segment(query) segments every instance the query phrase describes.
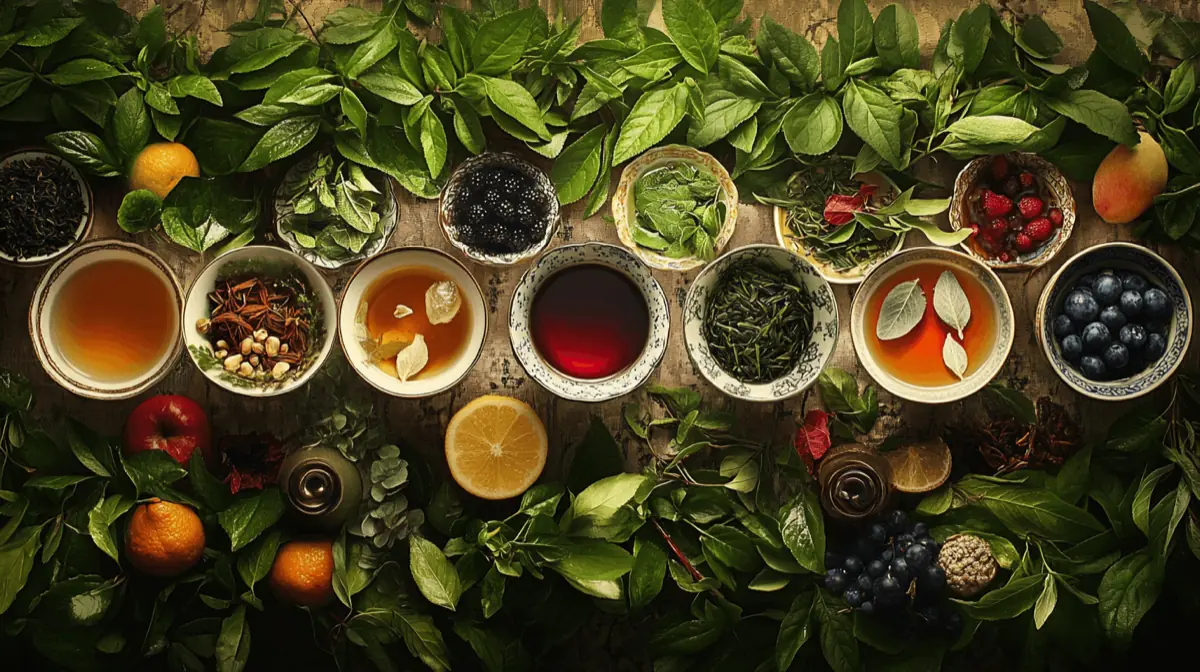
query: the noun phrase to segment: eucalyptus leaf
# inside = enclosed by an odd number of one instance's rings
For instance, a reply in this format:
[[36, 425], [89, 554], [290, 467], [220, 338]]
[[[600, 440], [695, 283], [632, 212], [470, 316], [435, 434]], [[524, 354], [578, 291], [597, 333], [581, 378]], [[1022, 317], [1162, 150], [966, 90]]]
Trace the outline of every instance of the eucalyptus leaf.
[[971, 320], [971, 307], [968, 298], [954, 273], [950, 269], [941, 273], [933, 291], [933, 301], [935, 310], [939, 318], [949, 327], [957, 332], [960, 340], [964, 338], [963, 330]]
[[968, 356], [967, 353], [961, 344], [953, 338], [952, 334], [947, 334], [943, 346], [943, 360], [945, 365], [949, 369], [961, 380], [963, 379], [969, 366]]
[[891, 289], [882, 303], [876, 327], [876, 337], [882, 340], [892, 340], [903, 337], [911, 331], [922, 320], [927, 304], [926, 297], [918, 278], [898, 284]]

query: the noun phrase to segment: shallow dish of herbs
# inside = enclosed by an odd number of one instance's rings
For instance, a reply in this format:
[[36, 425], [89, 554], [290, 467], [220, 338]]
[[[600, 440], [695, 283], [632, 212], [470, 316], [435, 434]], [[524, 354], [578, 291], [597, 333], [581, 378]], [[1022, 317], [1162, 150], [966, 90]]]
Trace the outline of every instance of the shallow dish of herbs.
[[612, 200], [613, 215], [620, 241], [653, 269], [687, 271], [699, 267], [715, 258], [725, 246], [735, 231], [738, 212], [738, 191], [726, 169], [711, 155], [686, 146], [670, 145], [649, 150], [627, 165], [622, 173]]
[[295, 252], [318, 267], [335, 269], [371, 256], [383, 249], [397, 226], [398, 212], [392, 180], [381, 172], [363, 168], [349, 161], [340, 161], [327, 153], [317, 153], [294, 164], [284, 176], [274, 195], [275, 232]]
[[59, 257], [85, 238], [91, 229], [94, 215], [94, 200], [90, 186], [75, 166], [53, 152], [35, 149], [20, 149], [0, 157], [0, 261], [20, 266], [36, 266], [45, 264]]
[[192, 360], [211, 382], [229, 391], [246, 396], [263, 397], [279, 395], [304, 385], [326, 360], [334, 344], [337, 327], [337, 306], [333, 291], [314, 265], [288, 249], [270, 246], [249, 246], [235, 249], [214, 259], [201, 271], [189, 289], [184, 303], [182, 324], [185, 345]]
[[708, 381], [729, 396], [749, 401], [772, 402], [796, 396], [813, 384], [832, 356], [838, 333], [838, 310], [831, 286], [809, 261], [779, 246], [759, 244], [732, 249], [705, 267], [690, 286], [683, 308], [685, 344], [690, 359]]

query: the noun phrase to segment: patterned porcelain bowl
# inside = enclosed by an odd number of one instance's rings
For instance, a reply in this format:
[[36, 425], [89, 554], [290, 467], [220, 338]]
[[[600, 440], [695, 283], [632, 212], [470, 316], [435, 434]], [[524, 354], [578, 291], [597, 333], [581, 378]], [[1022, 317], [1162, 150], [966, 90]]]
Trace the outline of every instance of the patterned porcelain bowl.
[[[708, 381], [729, 396], [748, 401], [771, 402], [783, 400], [799, 394], [813, 384], [832, 356], [838, 333], [838, 309], [830, 285], [810, 263], [789, 250], [774, 245], [756, 244], [741, 247], [727, 252], [704, 268], [689, 288], [683, 310], [685, 344], [690, 359]], [[813, 330], [797, 364], [789, 374], [768, 383], [758, 384], [743, 383], [725, 372], [713, 358], [703, 333], [703, 323], [710, 295], [724, 271], [734, 263], [753, 260], [791, 273], [806, 289], [813, 303]]]
[[636, 217], [634, 202], [634, 185], [638, 178], [650, 171], [680, 162], [689, 163], [709, 172], [717, 178], [722, 190], [722, 198], [727, 214], [714, 242], [714, 254], [720, 254], [734, 233], [738, 215], [738, 191], [727, 170], [711, 155], [686, 146], [678, 145], [669, 145], [648, 150], [626, 166], [622, 173], [612, 200], [611, 205], [620, 241], [650, 267], [662, 270], [689, 271], [704, 265], [705, 261], [697, 257], [672, 258], [635, 244], [632, 236], [631, 223]]
[[[1133, 399], [1149, 393], [1171, 376], [1184, 360], [1192, 335], [1192, 305], [1190, 296], [1179, 274], [1165, 259], [1145, 248], [1131, 243], [1112, 242], [1098, 245], [1078, 253], [1066, 262], [1048, 282], [1041, 295], [1035, 315], [1035, 330], [1044, 352], [1055, 372], [1071, 387], [1085, 396], [1106, 401]], [[1167, 341], [1166, 352], [1156, 363], [1131, 377], [1110, 381], [1096, 381], [1086, 378], [1065, 360], [1053, 332], [1054, 317], [1059, 314], [1063, 301], [1080, 276], [1105, 270], [1133, 270], [1146, 276], [1150, 283], [1166, 292], [1174, 306], [1174, 314], [1166, 331]]]
[[[510, 340], [516, 357], [530, 377], [559, 397], [574, 401], [601, 402], [627, 394], [646, 382], [659, 365], [666, 351], [670, 326], [670, 314], [666, 294], [645, 265], [629, 251], [613, 244], [590, 242], [557, 247], [544, 255], [526, 271], [514, 291], [509, 314]], [[531, 339], [530, 318], [533, 299], [544, 282], [560, 270], [582, 264], [601, 264], [621, 272], [640, 289], [649, 311], [649, 333], [643, 352], [630, 366], [610, 377], [594, 380], [585, 380], [566, 375], [551, 367], [538, 352]]]
[[54, 325], [56, 302], [67, 280], [81, 270], [98, 262], [122, 261], [135, 263], [159, 277], [168, 289], [173, 303], [182, 307], [181, 289], [169, 266], [158, 256], [141, 246], [117, 240], [98, 240], [80, 246], [58, 260], [48, 269], [35, 290], [29, 309], [29, 328], [36, 356], [50, 377], [57, 383], [74, 394], [93, 399], [114, 400], [131, 398], [147, 390], [165, 377], [178, 359], [182, 346], [178, 335], [180, 330], [178, 321], [172, 326], [174, 337], [169, 348], [149, 370], [130, 380], [97, 380], [72, 365], [56, 341]]
[[[184, 341], [192, 362], [215, 385], [234, 393], [251, 397], [270, 397], [286, 393], [303, 386], [325, 362], [333, 346], [337, 329], [337, 304], [332, 290], [316, 267], [298, 255], [284, 248], [264, 245], [253, 245], [232, 250], [213, 259], [200, 272], [187, 292], [182, 315]], [[195, 328], [199, 319], [210, 317], [209, 294], [214, 291], [222, 280], [239, 276], [253, 275], [278, 276], [283, 274], [298, 275], [307, 286], [306, 300], [312, 304], [313, 323], [309, 328], [309, 350], [305, 358], [305, 367], [297, 374], [293, 373], [280, 381], [247, 379], [225, 370], [221, 361], [214, 356], [212, 343]]]
[[[855, 294], [851, 310], [851, 334], [856, 353], [864, 369], [884, 388], [896, 396], [914, 402], [936, 404], [958, 401], [982, 389], [995, 377], [1007, 359], [1013, 343], [1015, 321], [1011, 301], [997, 274], [974, 257], [946, 248], [929, 247], [904, 250], [890, 258], [870, 273]], [[974, 277], [991, 300], [993, 322], [995, 326], [995, 343], [987, 358], [963, 379], [948, 385], [934, 386], [916, 385], [900, 379], [885, 370], [875, 358], [867, 342], [868, 305], [873, 297], [888, 280], [908, 267], [929, 262], [938, 263]], [[940, 360], [933, 365], [944, 366]], [[932, 304], [933, 296], [926, 298]]]
[[[1056, 255], [1065, 245], [1072, 233], [1076, 218], [1076, 207], [1069, 183], [1057, 167], [1035, 154], [1014, 152], [1006, 155], [1011, 167], [1033, 173], [1044, 184], [1047, 194], [1047, 207], [1057, 207], [1063, 212], [1063, 223], [1041, 247], [1007, 262], [989, 258], [977, 251], [971, 238], [960, 245], [973, 257], [993, 269], [1004, 271], [1030, 270], [1042, 266]], [[985, 156], [973, 160], [964, 167], [956, 179], [949, 217], [952, 229], [956, 231], [967, 226], [966, 202], [975, 186], [981, 181], [981, 177], [990, 167], [993, 157]]]
[[22, 267], [33, 267], [45, 265], [60, 257], [87, 237], [92, 227], [94, 216], [94, 197], [89, 185], [81, 173], [72, 164], [53, 152], [37, 149], [18, 149], [0, 157], [0, 167], [15, 161], [27, 161], [39, 159], [47, 159], [63, 164], [77, 182], [83, 202], [83, 212], [72, 241], [63, 247], [49, 254], [18, 259], [0, 252], [0, 262], [11, 264]]

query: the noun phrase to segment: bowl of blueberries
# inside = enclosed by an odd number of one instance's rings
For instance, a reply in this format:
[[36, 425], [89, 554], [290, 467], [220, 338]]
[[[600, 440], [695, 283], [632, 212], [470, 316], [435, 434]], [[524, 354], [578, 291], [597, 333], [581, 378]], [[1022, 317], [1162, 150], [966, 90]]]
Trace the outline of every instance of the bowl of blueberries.
[[1068, 385], [1084, 395], [1101, 400], [1127, 400], [1147, 394], [1172, 375], [1183, 360], [1192, 335], [1192, 301], [1178, 273], [1165, 259], [1141, 246], [1115, 241], [1090, 248], [1069, 259], [1049, 281], [1041, 296], [1036, 314], [1036, 334], [1053, 368]]

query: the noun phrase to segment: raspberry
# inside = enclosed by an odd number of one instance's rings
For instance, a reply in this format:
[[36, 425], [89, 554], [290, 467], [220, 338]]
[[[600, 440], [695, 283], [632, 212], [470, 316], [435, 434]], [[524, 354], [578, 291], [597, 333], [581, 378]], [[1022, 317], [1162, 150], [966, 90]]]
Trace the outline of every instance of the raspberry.
[[1012, 255], [1007, 251], [1002, 251], [999, 256], [999, 260], [1006, 263], [1012, 261]]
[[1040, 217], [1029, 222], [1025, 227], [1023, 233], [1029, 237], [1033, 242], [1041, 242], [1047, 240], [1053, 231], [1053, 225], [1050, 219], [1044, 217]]
[[1051, 208], [1047, 216], [1056, 228], [1061, 226], [1063, 222], [1063, 212], [1058, 208]]
[[1015, 238], [1015, 246], [1018, 251], [1023, 252], [1030, 252], [1034, 247], [1034, 242], [1026, 233], [1018, 233]]
[[968, 224], [968, 229], [972, 230], [972, 235], [978, 235], [980, 231], [979, 225], [973, 222]]
[[1022, 172], [1019, 176], [1020, 184], [1024, 187], [1030, 187], [1034, 185], [1035, 181], [1034, 175], [1028, 172]]
[[981, 202], [981, 207], [989, 219], [993, 219], [1004, 216], [1012, 210], [1013, 204], [1012, 200], [1005, 196], [996, 193], [990, 190], [985, 190], [982, 195]]
[[998, 239], [1004, 236], [1004, 235], [1008, 230], [1008, 224], [1004, 218], [997, 218], [990, 223], [988, 227], [988, 234]]
[[1007, 158], [1003, 155], [996, 155], [992, 161], [991, 168], [993, 179], [997, 182], [1003, 182], [1008, 175], [1009, 166]]
[[1041, 198], [1034, 196], [1024, 196], [1018, 203], [1018, 209], [1023, 217], [1028, 221], [1037, 217], [1041, 214], [1044, 207], [1044, 203]]

